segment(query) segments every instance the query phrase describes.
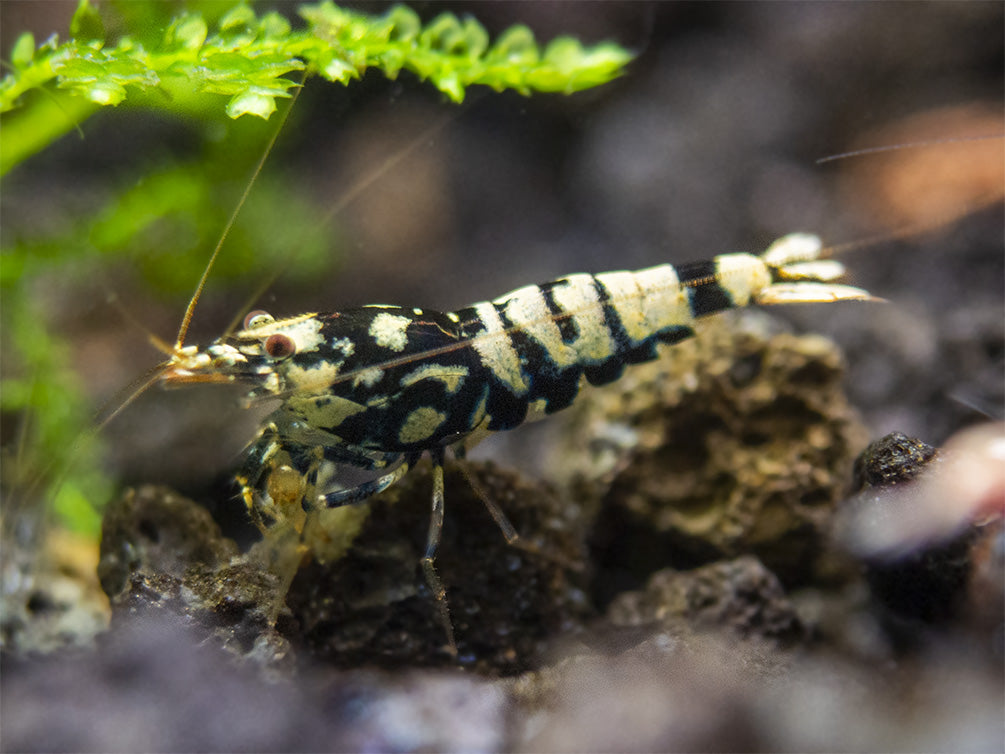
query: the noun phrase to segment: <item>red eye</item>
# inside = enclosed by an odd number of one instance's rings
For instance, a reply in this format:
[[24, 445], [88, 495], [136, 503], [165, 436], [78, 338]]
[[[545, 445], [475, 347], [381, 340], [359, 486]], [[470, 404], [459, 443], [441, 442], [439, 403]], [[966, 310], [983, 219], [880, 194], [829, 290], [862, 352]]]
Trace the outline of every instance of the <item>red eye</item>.
[[296, 346], [291, 337], [281, 333], [277, 333], [272, 335], [265, 341], [264, 348], [267, 354], [274, 359], [280, 359], [288, 357], [294, 354], [296, 350]]
[[243, 329], [253, 329], [270, 323], [275, 320], [269, 313], [262, 310], [255, 310], [248, 313], [243, 320]]

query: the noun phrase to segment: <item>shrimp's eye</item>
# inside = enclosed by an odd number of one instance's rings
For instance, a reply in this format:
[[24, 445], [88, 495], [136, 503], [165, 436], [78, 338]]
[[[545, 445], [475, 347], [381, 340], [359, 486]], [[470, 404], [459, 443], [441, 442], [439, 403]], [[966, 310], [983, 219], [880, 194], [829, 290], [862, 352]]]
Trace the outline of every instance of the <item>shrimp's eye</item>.
[[258, 328], [275, 321], [273, 316], [262, 310], [255, 310], [248, 313], [244, 319], [243, 326], [245, 330]]
[[268, 337], [264, 345], [264, 349], [269, 356], [275, 359], [282, 359], [290, 356], [294, 354], [296, 350], [296, 346], [292, 338], [282, 333], [277, 333]]

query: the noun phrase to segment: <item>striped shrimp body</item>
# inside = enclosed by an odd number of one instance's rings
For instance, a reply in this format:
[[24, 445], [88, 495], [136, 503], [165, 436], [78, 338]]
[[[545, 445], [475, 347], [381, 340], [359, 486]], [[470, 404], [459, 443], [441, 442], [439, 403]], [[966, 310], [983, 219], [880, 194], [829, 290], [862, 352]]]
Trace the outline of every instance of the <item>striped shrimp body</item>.
[[[282, 401], [247, 450], [238, 480], [251, 517], [264, 532], [302, 507], [307, 513], [360, 502], [398, 482], [427, 451], [433, 462], [432, 520], [422, 564], [451, 648], [455, 648], [444, 590], [433, 565], [443, 519], [443, 463], [447, 446], [459, 455], [488, 433], [509, 429], [563, 409], [575, 400], [583, 380], [599, 386], [619, 378], [626, 366], [658, 357], [657, 343], [674, 344], [693, 335], [696, 318], [745, 305], [873, 299], [866, 291], [834, 283], [845, 271], [839, 262], [821, 259], [822, 245], [815, 236], [795, 233], [776, 242], [760, 256], [743, 253], [723, 254], [710, 261], [677, 266], [666, 264], [637, 271], [571, 275], [548, 283], [523, 287], [493, 300], [446, 313], [424, 309], [379, 305], [277, 320], [263, 312], [251, 312], [240, 330], [201, 349], [191, 346], [177, 350], [161, 379], [168, 387], [196, 383], [242, 383], [250, 386], [249, 401], [272, 397]], [[518, 537], [500, 510], [485, 500], [510, 542]], [[345, 479], [370, 475], [358, 484]]]

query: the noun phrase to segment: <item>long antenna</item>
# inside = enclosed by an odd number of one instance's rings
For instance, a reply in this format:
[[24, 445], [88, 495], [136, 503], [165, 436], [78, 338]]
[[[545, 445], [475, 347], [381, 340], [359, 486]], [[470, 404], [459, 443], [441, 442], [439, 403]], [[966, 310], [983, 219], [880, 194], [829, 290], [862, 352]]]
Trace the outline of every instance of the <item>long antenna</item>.
[[246, 186], [244, 191], [233, 211], [207, 264], [185, 311], [174, 346], [174, 352], [181, 351], [195, 309], [213, 266], [218, 255], [268, 158], [289, 115], [302, 89], [306, 74], [306, 70], [288, 106], [284, 111]]
[[[457, 110], [453, 110], [435, 120], [405, 146], [389, 156], [331, 205], [312, 230], [302, 235], [301, 238], [310, 238], [311, 234], [326, 226], [334, 216], [344, 209], [389, 172], [450, 124], [458, 119], [460, 115], [472, 106], [478, 99], [471, 99], [469, 104]], [[297, 256], [297, 249], [303, 246], [294, 246], [294, 251], [287, 257], [282, 265], [278, 265], [272, 273], [265, 278], [247, 299], [228, 326], [224, 333], [232, 333], [241, 321], [245, 311], [255, 304], [286, 270], [290, 268]]]
[[815, 160], [815, 164], [819, 165], [839, 160], [894, 151], [922, 148], [939, 145], [998, 139], [1002, 138], [1002, 134], [989, 134], [967, 137], [953, 137], [941, 139], [912, 142], [891, 145], [863, 148], [829, 156]]

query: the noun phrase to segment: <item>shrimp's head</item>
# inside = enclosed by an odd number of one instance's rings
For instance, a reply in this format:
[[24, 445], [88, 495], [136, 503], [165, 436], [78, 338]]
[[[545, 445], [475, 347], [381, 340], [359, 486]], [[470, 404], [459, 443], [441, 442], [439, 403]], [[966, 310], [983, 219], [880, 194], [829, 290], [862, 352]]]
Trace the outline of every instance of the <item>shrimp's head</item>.
[[321, 351], [325, 339], [322, 320], [316, 313], [278, 320], [264, 312], [256, 311], [245, 317], [243, 329], [220, 338], [204, 348], [186, 346], [175, 349], [161, 376], [162, 385], [169, 387], [206, 383], [221, 384], [237, 383], [252, 386], [250, 397], [278, 395], [292, 391], [309, 390], [324, 386], [307, 384], [311, 379], [305, 379], [305, 370]]

